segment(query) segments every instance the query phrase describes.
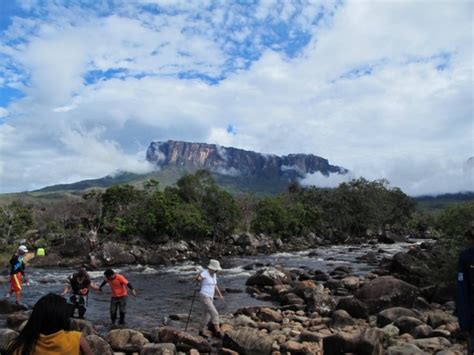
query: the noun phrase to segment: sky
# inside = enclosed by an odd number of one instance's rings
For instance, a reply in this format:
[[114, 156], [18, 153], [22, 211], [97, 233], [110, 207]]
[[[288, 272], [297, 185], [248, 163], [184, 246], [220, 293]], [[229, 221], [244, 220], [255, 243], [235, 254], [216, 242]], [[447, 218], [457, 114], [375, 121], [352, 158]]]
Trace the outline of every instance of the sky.
[[[473, 164], [465, 163], [474, 155], [473, 80], [473, 1], [429, 0], [267, 1], [159, 0], [116, 1], [0, 0], [0, 192], [16, 192], [107, 175], [119, 170], [145, 172], [151, 169], [145, 158], [145, 150], [152, 141], [179, 140], [213, 143], [272, 154], [311, 153], [351, 170], [351, 177], [384, 178], [411, 195], [432, 194], [474, 190]], [[339, 176], [324, 177], [318, 174], [306, 178], [303, 183], [334, 186], [347, 178]]]

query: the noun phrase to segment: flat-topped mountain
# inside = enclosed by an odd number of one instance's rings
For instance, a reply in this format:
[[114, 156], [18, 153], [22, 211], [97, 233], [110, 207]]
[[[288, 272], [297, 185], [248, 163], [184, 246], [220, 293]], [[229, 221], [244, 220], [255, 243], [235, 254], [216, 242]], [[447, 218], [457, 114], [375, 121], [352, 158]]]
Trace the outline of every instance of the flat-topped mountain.
[[207, 169], [214, 173], [230, 176], [252, 177], [260, 179], [273, 179], [277, 178], [290, 179], [300, 178], [308, 174], [319, 172], [326, 176], [332, 173], [346, 174], [348, 170], [338, 166], [330, 165], [327, 159], [310, 154], [291, 154], [283, 156], [264, 154], [231, 147], [225, 147], [213, 144], [184, 142], [171, 140], [164, 142], [152, 142], [147, 150], [146, 156], [147, 160], [161, 168], [173, 166], [191, 169]]

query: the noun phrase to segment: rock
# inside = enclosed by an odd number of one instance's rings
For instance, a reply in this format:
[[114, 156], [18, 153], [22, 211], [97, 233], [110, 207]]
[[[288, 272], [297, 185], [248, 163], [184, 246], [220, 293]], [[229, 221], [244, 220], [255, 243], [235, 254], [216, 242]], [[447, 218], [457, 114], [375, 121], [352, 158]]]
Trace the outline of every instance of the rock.
[[401, 280], [395, 278], [391, 276], [382, 276], [371, 281], [363, 285], [356, 294], [356, 298], [365, 303], [366, 303], [369, 309], [369, 313], [373, 314], [387, 308], [396, 306], [411, 307], [419, 292], [418, 288]]
[[350, 353], [356, 353], [360, 355], [379, 355], [383, 354], [383, 341], [384, 333], [379, 329], [369, 328], [357, 334], [344, 333], [340, 332], [324, 338], [323, 343], [324, 354], [326, 355]]
[[432, 337], [441, 337], [448, 338], [448, 340], [451, 336], [451, 332], [447, 330], [441, 329], [436, 329], [432, 331], [431, 336]]
[[175, 355], [176, 353], [176, 348], [175, 344], [171, 343], [161, 343], [157, 344], [151, 343], [145, 345], [140, 352], [140, 355]]
[[400, 329], [400, 334], [408, 333], [412, 335], [415, 328], [419, 326], [424, 324], [422, 321], [417, 318], [407, 316], [403, 316], [395, 320], [394, 324], [396, 327]]
[[[433, 332], [432, 328], [429, 325], [423, 324], [414, 328], [412, 332], [410, 333], [414, 336], [413, 337], [417, 339], [422, 338], [427, 338], [431, 337]], [[436, 336], [438, 335], [433, 335]]]
[[248, 232], [239, 236], [239, 237], [235, 242], [236, 245], [247, 247], [248, 246], [255, 248], [259, 247], [260, 246], [260, 242], [256, 236], [253, 234]]
[[239, 355], [239, 353], [230, 349], [224, 348], [220, 348], [218, 352], [218, 355]]
[[166, 326], [159, 329], [159, 338], [160, 342], [172, 343], [178, 346], [178, 350], [181, 348], [189, 349], [193, 348], [197, 349], [201, 352], [210, 352], [211, 348], [208, 342], [204, 338], [200, 337], [196, 337], [180, 330], [170, 327]]
[[308, 355], [312, 354], [311, 350], [305, 345], [297, 342], [295, 341], [288, 341], [280, 345], [280, 351], [284, 353], [289, 353], [293, 355]]
[[165, 254], [158, 250], [152, 250], [152, 251], [145, 253], [144, 257], [146, 264], [153, 265], [170, 265], [171, 263], [170, 258], [165, 255]]
[[453, 316], [441, 310], [435, 310], [428, 312], [428, 317], [427, 324], [434, 328], [450, 323], [455, 322], [457, 319]]
[[319, 343], [319, 342], [322, 338], [320, 334], [305, 330], [301, 332], [299, 336], [299, 340], [302, 342], [312, 342]]
[[249, 326], [255, 328], [259, 327], [258, 326], [256, 322], [249, 317], [242, 314], [240, 315], [239, 315], [235, 318], [234, 323], [235, 326]]
[[332, 314], [336, 307], [336, 302], [334, 298], [329, 295], [325, 294], [314, 293], [311, 298], [307, 300], [306, 305], [306, 311], [310, 313], [316, 312], [323, 316], [328, 316]]
[[431, 338], [419, 339], [415, 339], [412, 343], [420, 348], [433, 352], [440, 351], [451, 346], [451, 342], [448, 340], [442, 337], [433, 337]]
[[258, 314], [259, 319], [266, 322], [275, 322], [279, 323], [282, 321], [283, 317], [281, 313], [276, 311], [269, 308], [261, 308]]
[[89, 344], [92, 350], [93, 355], [114, 355], [114, 352], [109, 344], [101, 337], [97, 335], [89, 335], [85, 337], [85, 338]]
[[135, 258], [130, 252], [124, 251], [130, 247], [116, 243], [108, 242], [103, 245], [102, 252], [102, 258], [106, 265], [129, 264], [135, 263]]
[[413, 317], [417, 317], [417, 314], [413, 311], [409, 309], [401, 307], [393, 307], [384, 310], [377, 314], [377, 326], [380, 328], [395, 321], [397, 319], [404, 316]]
[[388, 324], [382, 328], [382, 330], [386, 336], [391, 337], [395, 337], [399, 335], [400, 333], [399, 329], [395, 326], [391, 324]]
[[400, 277], [409, 282], [420, 285], [430, 274], [430, 270], [429, 268], [418, 255], [413, 255], [413, 253], [407, 252], [400, 252], [394, 255], [390, 268], [390, 273], [400, 275]]
[[7, 318], [7, 319], [6, 323], [8, 327], [14, 330], [18, 331], [20, 326], [29, 319], [29, 317], [31, 313], [31, 311], [27, 311], [23, 312], [19, 312], [10, 314]]
[[342, 327], [355, 325], [355, 322], [348, 312], [344, 310], [335, 310], [332, 315], [330, 324], [331, 328], [342, 328]]
[[341, 309], [347, 311], [351, 316], [355, 318], [368, 319], [369, 317], [369, 313], [367, 305], [357, 299], [353, 297], [344, 297], [340, 299], [337, 304], [336, 310]]
[[406, 241], [406, 237], [401, 235], [396, 234], [390, 231], [384, 231], [383, 234], [379, 235], [378, 238], [378, 242], [380, 243], [389, 244], [393, 244], [397, 242], [404, 242]]
[[19, 333], [13, 330], [9, 329], [0, 329], [0, 353], [2, 354], [6, 353], [6, 351], [11, 341], [16, 338], [19, 334]]
[[264, 323], [259, 323], [259, 328], [261, 329], [265, 329], [269, 331], [270, 332], [281, 329], [281, 325], [280, 323], [272, 322], [266, 322]]
[[135, 352], [139, 352], [143, 346], [150, 342], [143, 336], [143, 334], [137, 331], [129, 329], [114, 329], [109, 332], [106, 339], [114, 351]]
[[415, 309], [419, 311], [425, 311], [432, 310], [432, 308], [428, 302], [422, 297], [418, 297], [415, 301], [413, 307]]
[[388, 348], [385, 354], [388, 355], [428, 355], [427, 353], [422, 351], [420, 348], [413, 344], [404, 344], [402, 345], [396, 346], [392, 346]]
[[64, 238], [63, 244], [58, 249], [60, 255], [67, 258], [74, 257], [82, 257], [86, 256], [91, 252], [89, 244], [86, 239], [80, 236], [71, 236]]
[[94, 327], [92, 322], [86, 320], [80, 319], [71, 318], [71, 330], [79, 331], [85, 336], [96, 334]]
[[246, 283], [247, 286], [259, 286], [257, 287], [271, 286], [288, 284], [291, 280], [290, 274], [286, 269], [270, 267], [259, 271], [254, 275], [249, 278]]
[[28, 310], [26, 309], [28, 308], [22, 305], [18, 305], [14, 303], [12, 303], [7, 300], [0, 300], [0, 314], [8, 314], [16, 312]]
[[313, 280], [317, 281], [321, 281], [323, 282], [329, 280], [330, 277], [325, 272], [320, 270], [315, 270], [314, 273]]
[[282, 305], [303, 305], [305, 304], [305, 300], [293, 293], [287, 293], [282, 297], [280, 301]]
[[348, 276], [350, 277], [346, 277], [341, 280], [344, 287], [345, 288], [349, 290], [356, 290], [359, 288], [360, 282], [359, 278], [355, 276]]
[[222, 342], [222, 346], [226, 348], [232, 349], [240, 354], [251, 355], [263, 355], [270, 354], [272, 351], [273, 338], [268, 336], [262, 336], [252, 328], [244, 327], [239, 329], [228, 332], [224, 335]]

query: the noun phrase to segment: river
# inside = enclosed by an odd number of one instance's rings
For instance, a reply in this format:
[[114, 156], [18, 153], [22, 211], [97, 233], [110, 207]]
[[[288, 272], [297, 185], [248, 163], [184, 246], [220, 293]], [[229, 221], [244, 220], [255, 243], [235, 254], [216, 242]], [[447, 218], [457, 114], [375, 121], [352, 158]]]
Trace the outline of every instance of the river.
[[[375, 268], [356, 259], [370, 251], [385, 250], [380, 256], [390, 256], [401, 250], [408, 248], [413, 243], [397, 243], [390, 245], [352, 245], [324, 247], [298, 252], [256, 256], [230, 257], [224, 263], [233, 267], [223, 270], [218, 276], [218, 283], [221, 289], [233, 289], [235, 292], [225, 294], [225, 302], [215, 301], [220, 313], [230, 313], [243, 306], [262, 305], [272, 303], [257, 300], [245, 292], [245, 282], [256, 270], [246, 271], [244, 266], [254, 263], [268, 264], [290, 268], [304, 268], [330, 271], [340, 265], [351, 265], [355, 274], [363, 275]], [[202, 270], [201, 266], [190, 262], [168, 267], [128, 266], [118, 267], [114, 269], [125, 275], [138, 291], [137, 298], [129, 297], [128, 305], [127, 324], [133, 328], [149, 328], [158, 326], [172, 314], [185, 314], [189, 311], [193, 294], [192, 277]], [[43, 295], [50, 292], [61, 293], [66, 279], [75, 270], [62, 268], [52, 269], [27, 269], [31, 284], [24, 287], [22, 302], [30, 307]], [[91, 290], [86, 318], [101, 326], [106, 326], [109, 322], [108, 310], [110, 295], [110, 291], [106, 285], [102, 294]], [[199, 319], [199, 303], [196, 301], [190, 326], [195, 327]], [[99, 284], [103, 281], [102, 271], [94, 271], [89, 273], [94, 283]], [[184, 320], [175, 325], [184, 328]], [[3, 285], [3, 295], [7, 290], [8, 285]]]

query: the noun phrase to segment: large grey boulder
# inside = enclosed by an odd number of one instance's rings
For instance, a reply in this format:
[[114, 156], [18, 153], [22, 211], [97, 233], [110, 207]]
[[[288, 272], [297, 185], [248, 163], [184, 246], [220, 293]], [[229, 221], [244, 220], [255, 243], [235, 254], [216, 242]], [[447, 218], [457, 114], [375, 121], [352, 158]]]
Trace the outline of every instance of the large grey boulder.
[[324, 355], [341, 355], [347, 353], [355, 353], [361, 355], [383, 355], [383, 343], [384, 333], [380, 329], [370, 328], [358, 334], [353, 334], [341, 332], [325, 337], [323, 341], [323, 347]]
[[110, 266], [120, 264], [131, 264], [135, 262], [135, 256], [130, 253], [131, 252], [125, 251], [129, 248], [128, 246], [110, 242], [106, 242], [103, 246], [101, 254], [101, 258], [103, 259], [105, 264]]
[[158, 338], [160, 342], [167, 343], [172, 343], [176, 345], [179, 350], [189, 351], [191, 349], [196, 349], [200, 352], [206, 353], [211, 351], [211, 347], [207, 340], [201, 337], [197, 337], [172, 327], [167, 326], [159, 328]]
[[271, 353], [272, 351], [273, 338], [269, 336], [262, 336], [253, 328], [244, 327], [239, 329], [230, 331], [225, 334], [222, 341], [222, 346], [238, 352], [239, 354], [246, 355], [266, 355]]
[[259, 271], [248, 279], [246, 283], [247, 286], [254, 286], [261, 287], [268, 286], [283, 285], [288, 284], [292, 281], [290, 273], [286, 269], [270, 267]]
[[351, 316], [355, 318], [368, 319], [369, 317], [369, 313], [367, 305], [359, 300], [353, 297], [344, 297], [339, 299], [338, 304], [337, 302], [336, 310], [341, 309], [347, 311]]
[[127, 329], [114, 329], [109, 332], [106, 339], [111, 346], [114, 351], [133, 352], [139, 352], [149, 341], [145, 338], [143, 334], [135, 330]]
[[378, 313], [377, 318], [377, 327], [381, 328], [395, 321], [401, 317], [407, 316], [408, 317], [413, 317], [417, 318], [419, 316], [415, 312], [409, 309], [402, 307], [393, 307], [384, 310]]
[[114, 355], [114, 352], [109, 344], [101, 337], [97, 335], [89, 335], [85, 337], [85, 338], [89, 344], [92, 350], [93, 354], [94, 355]]

